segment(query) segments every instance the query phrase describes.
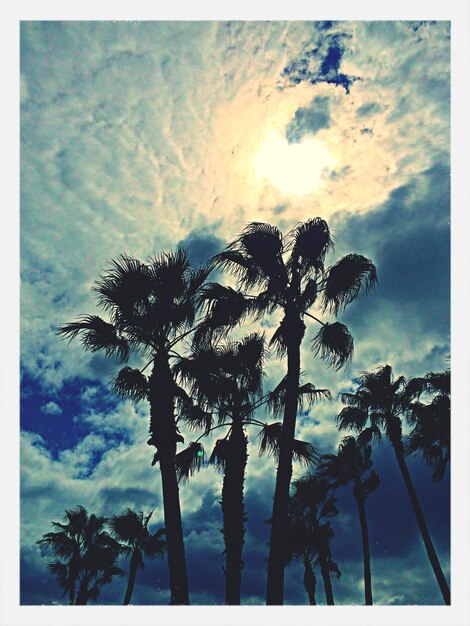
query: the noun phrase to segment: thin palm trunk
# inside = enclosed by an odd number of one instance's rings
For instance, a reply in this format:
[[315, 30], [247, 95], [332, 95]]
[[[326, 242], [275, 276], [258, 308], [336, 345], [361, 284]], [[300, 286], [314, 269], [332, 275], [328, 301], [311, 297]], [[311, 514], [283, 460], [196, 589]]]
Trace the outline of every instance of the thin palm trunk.
[[328, 566], [328, 553], [323, 549], [319, 551], [319, 560], [320, 568], [323, 580], [326, 599], [327, 605], [334, 605], [334, 599], [332, 585], [330, 576], [330, 572]]
[[304, 586], [307, 592], [309, 600], [310, 605], [316, 605], [315, 593], [316, 587], [316, 577], [309, 559], [304, 559], [304, 576], [303, 580], [304, 582]]
[[223, 515], [223, 533], [225, 545], [226, 564], [225, 575], [225, 604], [230, 605], [240, 605], [240, 595], [242, 560], [242, 553], [245, 531], [245, 514], [243, 498], [244, 486], [244, 477], [247, 460], [247, 441], [241, 422], [235, 421], [230, 435], [228, 457], [226, 461], [221, 503]]
[[363, 550], [364, 577], [365, 595], [365, 605], [373, 605], [371, 579], [370, 551], [367, 520], [365, 508], [365, 500], [359, 478], [355, 482], [355, 498], [357, 503], [361, 530]]
[[176, 428], [174, 418], [174, 398], [173, 393], [174, 383], [169, 366], [168, 359], [165, 354], [159, 354], [155, 360], [154, 367], [149, 382], [149, 393], [151, 416], [151, 432], [157, 442], [161, 442], [159, 448], [163, 502], [170, 584], [171, 604], [178, 605], [189, 604], [187, 575], [186, 566], [178, 485], [175, 466], [176, 444]]
[[400, 470], [404, 480], [412, 505], [416, 518], [428, 556], [442, 594], [445, 604], [450, 606], [450, 590], [444, 575], [429, 533], [421, 507], [406, 463], [402, 441], [392, 442]]
[[[301, 339], [298, 339], [287, 348], [287, 375], [284, 418], [280, 444], [279, 464], [277, 473], [273, 509], [269, 559], [268, 564], [267, 595], [266, 604], [271, 605], [282, 605], [284, 592], [285, 542], [288, 526], [288, 513], [289, 491], [292, 474], [292, 454], [295, 431], [298, 397], [298, 391], [300, 372], [300, 345]], [[303, 323], [299, 320], [295, 320], [299, 324]]]
[[88, 601], [88, 579], [86, 575], [82, 580], [80, 584], [78, 592], [76, 601], [76, 605], [86, 605]]
[[137, 564], [133, 553], [130, 560], [130, 565], [128, 583], [123, 602], [123, 605], [129, 605], [133, 592], [135, 584], [137, 569]]
[[69, 596], [69, 604], [72, 605], [74, 604], [75, 600], [75, 578], [73, 577], [72, 579], [72, 576], [70, 581]]

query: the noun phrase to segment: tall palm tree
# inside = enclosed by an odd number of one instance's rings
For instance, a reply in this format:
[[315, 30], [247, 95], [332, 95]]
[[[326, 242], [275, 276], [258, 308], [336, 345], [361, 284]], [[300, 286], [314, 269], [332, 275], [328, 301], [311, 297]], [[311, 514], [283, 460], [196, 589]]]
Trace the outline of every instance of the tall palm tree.
[[375, 470], [371, 470], [372, 465], [371, 456], [372, 449], [369, 442], [350, 436], [343, 439], [339, 446], [337, 455], [327, 454], [320, 459], [319, 471], [321, 475], [327, 477], [335, 488], [353, 482], [352, 492], [357, 504], [362, 538], [364, 571], [365, 605], [373, 605], [371, 577], [370, 552], [367, 520], [365, 506], [366, 498], [380, 485], [380, 479]]
[[[407, 420], [414, 426], [406, 440], [405, 447], [406, 454], [416, 454], [422, 456], [433, 469], [432, 479], [435, 483], [443, 478], [447, 465], [450, 461], [450, 370], [438, 373], [430, 372], [423, 378], [416, 378], [411, 380], [408, 385], [408, 389], [417, 392], [418, 398], [410, 404], [410, 413]], [[424, 393], [431, 396], [431, 402], [422, 402], [418, 397]]]
[[369, 291], [377, 281], [375, 267], [369, 259], [357, 254], [348, 254], [326, 270], [324, 264], [326, 255], [333, 245], [328, 225], [323, 219], [317, 217], [298, 225], [284, 237], [279, 230], [270, 224], [252, 223], [221, 253], [213, 257], [212, 264], [217, 267], [227, 269], [237, 278], [239, 290], [212, 283], [205, 291], [208, 313], [207, 323], [199, 329], [195, 339], [205, 339], [235, 325], [250, 315], [261, 316], [279, 309], [284, 315], [270, 342], [281, 356], [287, 355], [287, 373], [282, 435], [274, 499], [268, 568], [267, 604], [283, 604], [284, 572], [283, 542], [288, 523], [289, 490], [292, 473], [292, 459], [296, 422], [300, 370], [300, 348], [306, 329], [304, 319], [306, 315], [321, 325], [312, 342], [313, 352], [337, 370], [352, 357], [353, 339], [346, 326], [338, 322], [323, 322], [308, 312], [319, 298], [324, 312], [328, 310], [335, 315], [363, 292]]
[[198, 304], [199, 292], [210, 270], [192, 267], [182, 249], [151, 258], [146, 264], [128, 256], [120, 256], [97, 282], [94, 290], [98, 293], [100, 306], [109, 316], [109, 322], [95, 315], [82, 316], [78, 321], [61, 326], [58, 333], [70, 339], [80, 336], [84, 347], [93, 352], [102, 351], [107, 355], [114, 355], [122, 362], [126, 362], [132, 352], [146, 356], [151, 366], [150, 376], [145, 376], [142, 371], [125, 366], [116, 376], [114, 388], [123, 397], [136, 400], [148, 399], [150, 406], [150, 438], [148, 443], [158, 449], [153, 459], [160, 462], [171, 596], [171, 604], [189, 604], [186, 564], [175, 459], [177, 443], [183, 440], [177, 429], [174, 412], [176, 386], [170, 365], [175, 344], [193, 331]]
[[[72, 509], [66, 510], [63, 522], [51, 522], [58, 531], [46, 533], [37, 543], [43, 549], [49, 549], [56, 558], [48, 565], [49, 571], [55, 575], [59, 584], [69, 596], [69, 604], [86, 605], [88, 600], [97, 598], [102, 585], [110, 583], [115, 576], [122, 575], [123, 571], [115, 565], [118, 555], [118, 547], [116, 543], [104, 530], [107, 521], [106, 517], [98, 517], [93, 514], [89, 515], [85, 508], [80, 505]], [[78, 592], [76, 588], [78, 583]]]
[[165, 533], [165, 529], [159, 529], [154, 533], [150, 533], [148, 529], [148, 524], [153, 512], [148, 513], [145, 517], [142, 511], [138, 513], [128, 508], [126, 512], [112, 517], [109, 521], [109, 525], [112, 533], [119, 545], [120, 552], [126, 556], [130, 556], [130, 565], [128, 583], [123, 601], [123, 605], [127, 605], [130, 603], [136, 579], [137, 569], [144, 569], [144, 555], [148, 557], [158, 557], [162, 558], [165, 552], [166, 543], [162, 537]]
[[401, 416], [409, 412], [411, 400], [415, 391], [414, 386], [408, 386], [404, 377], [394, 378], [391, 366], [386, 365], [373, 372], [364, 372], [359, 380], [359, 385], [355, 393], [341, 393], [342, 402], [346, 405], [338, 416], [338, 421], [340, 430], [351, 429], [360, 433], [369, 422], [369, 428], [365, 430], [371, 437], [383, 431], [393, 447], [399, 468], [404, 481], [427, 553], [445, 603], [450, 605], [450, 590], [444, 575], [436, 552], [406, 463], [404, 446], [402, 438], [402, 425]]
[[331, 572], [339, 577], [341, 573], [336, 563], [332, 560], [329, 543], [334, 534], [329, 521], [324, 521], [339, 514], [335, 504], [336, 499], [330, 493], [331, 488], [328, 481], [313, 472], [294, 482], [294, 490], [290, 500], [290, 518], [289, 539], [288, 543], [293, 557], [304, 565], [304, 584], [311, 604], [316, 604], [315, 593], [316, 578], [314, 572], [314, 565], [319, 564], [324, 586], [327, 605], [334, 605], [334, 599], [331, 578]]
[[[226, 436], [217, 441], [209, 461], [224, 471], [221, 503], [223, 518], [222, 532], [225, 546], [225, 604], [239, 606], [243, 548], [245, 532], [244, 486], [245, 472], [248, 455], [247, 450], [248, 441], [244, 427], [251, 419], [256, 406], [262, 395], [263, 364], [265, 356], [264, 338], [254, 332], [237, 343], [233, 342], [218, 346], [195, 349], [190, 357], [180, 359], [175, 366], [175, 371], [184, 383], [189, 386], [191, 396], [206, 416], [205, 431], [224, 425], [229, 426]], [[187, 412], [187, 425], [200, 426], [200, 414], [196, 413], [194, 422], [194, 409], [191, 414]], [[186, 460], [191, 458], [187, 453], [181, 466], [182, 476], [188, 476], [183, 467], [189, 469], [193, 465]], [[193, 459], [197, 462], [199, 450], [192, 445]]]

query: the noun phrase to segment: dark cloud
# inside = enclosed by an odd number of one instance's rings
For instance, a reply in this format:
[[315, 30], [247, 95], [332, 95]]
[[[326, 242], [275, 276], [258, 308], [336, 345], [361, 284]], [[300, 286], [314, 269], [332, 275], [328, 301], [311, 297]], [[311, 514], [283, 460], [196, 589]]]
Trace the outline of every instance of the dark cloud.
[[191, 231], [186, 237], [178, 242], [177, 246], [184, 248], [188, 253], [190, 260], [197, 264], [203, 264], [207, 262], [211, 256], [223, 250], [226, 244], [226, 242], [211, 233], [209, 229], [204, 228]]
[[381, 108], [379, 104], [375, 102], [370, 102], [363, 105], [357, 109], [356, 113], [357, 117], [362, 118], [366, 117], [381, 111]]
[[[376, 291], [367, 301], [368, 310], [383, 310], [392, 305], [418, 321], [423, 332], [437, 332], [445, 339], [449, 335], [450, 319], [450, 178], [448, 166], [438, 163], [409, 182], [393, 191], [388, 200], [378, 209], [362, 215], [351, 216], [333, 224], [333, 229], [341, 232], [338, 242], [345, 252], [353, 250], [372, 258], [377, 267], [379, 279], [379, 286]], [[344, 316], [345, 320], [352, 322], [359, 327], [367, 322], [363, 310], [359, 313], [358, 303], [353, 303]]]
[[320, 28], [319, 37], [315, 46], [308, 46], [297, 59], [292, 60], [283, 70], [282, 75], [289, 83], [298, 84], [305, 81], [313, 85], [322, 82], [343, 87], [348, 94], [354, 82], [360, 78], [345, 74], [340, 71], [341, 61], [346, 49], [344, 41], [352, 37], [348, 33], [340, 32], [329, 32], [329, 28]]
[[318, 96], [312, 100], [309, 106], [300, 108], [296, 111], [293, 119], [288, 125], [286, 131], [286, 136], [288, 143], [298, 143], [307, 135], [314, 135], [321, 129], [330, 127], [329, 97]]

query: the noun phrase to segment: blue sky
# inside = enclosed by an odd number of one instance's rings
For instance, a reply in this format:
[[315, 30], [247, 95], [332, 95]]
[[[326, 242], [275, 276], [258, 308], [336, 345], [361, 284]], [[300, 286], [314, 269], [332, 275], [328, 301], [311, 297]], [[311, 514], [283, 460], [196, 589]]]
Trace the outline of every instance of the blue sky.
[[[23, 23], [21, 34], [21, 257], [22, 337], [21, 341], [22, 603], [35, 605], [61, 600], [34, 543], [68, 507], [80, 503], [99, 513], [112, 513], [129, 506], [155, 510], [155, 523], [162, 523], [159, 479], [146, 444], [146, 407], [119, 402], [109, 392], [108, 380], [116, 365], [59, 340], [54, 332], [59, 324], [96, 309], [90, 287], [111, 258], [124, 251], [139, 258], [183, 243], [196, 261], [221, 249], [250, 220], [270, 221], [286, 231], [298, 221], [319, 215], [328, 220], [336, 241], [336, 257], [351, 250], [371, 257], [378, 267], [380, 286], [373, 295], [352, 305], [343, 317], [356, 339], [353, 365], [336, 374], [304, 352], [306, 378], [335, 392], [348, 388], [358, 372], [389, 361], [396, 373], [411, 376], [447, 368], [450, 349], [449, 24], [441, 22], [247, 23], [36, 23]], [[373, 453], [383, 486], [369, 500], [375, 596], [380, 604], [434, 604], [440, 601], [391, 453], [385, 443]], [[223, 598], [219, 500], [220, 480], [209, 468], [181, 489], [192, 600], [196, 604], [218, 604]], [[246, 480], [248, 520], [245, 575], [242, 590], [247, 603], [264, 602], [266, 545], [275, 467], [269, 460], [259, 459], [253, 447]], [[356, 522], [353, 499], [345, 489], [338, 494], [342, 515], [334, 522], [336, 535], [332, 548], [344, 576], [334, 585], [338, 603], [362, 603], [360, 544], [350, 535]], [[441, 560], [449, 568], [449, 481], [431, 486], [429, 469], [415, 459], [410, 464]], [[319, 166], [308, 174], [313, 186], [305, 187], [292, 173], [280, 184], [270, 169], [256, 168], [257, 156], [265, 144], [276, 149], [281, 166], [297, 158], [296, 148], [309, 149]], [[340, 438], [333, 425], [338, 403], [319, 406], [299, 421], [298, 433], [324, 450], [332, 450]], [[136, 603], [167, 603], [165, 563], [149, 563], [136, 590]], [[286, 599], [291, 604], [306, 603], [300, 572], [289, 565]], [[100, 603], [120, 603], [123, 582], [104, 589]], [[284, 364], [276, 362], [268, 370], [267, 386], [278, 378]], [[268, 335], [275, 320], [265, 323]]]

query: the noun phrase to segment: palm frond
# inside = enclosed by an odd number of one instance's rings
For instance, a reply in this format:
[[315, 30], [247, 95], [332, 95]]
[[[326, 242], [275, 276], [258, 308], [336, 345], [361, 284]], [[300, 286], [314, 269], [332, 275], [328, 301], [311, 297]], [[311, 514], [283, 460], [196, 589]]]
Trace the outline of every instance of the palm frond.
[[191, 442], [188, 447], [177, 454], [175, 458], [176, 475], [177, 475], [178, 482], [183, 484], [187, 482], [194, 473], [200, 470], [204, 463], [205, 457], [204, 449], [201, 443], [197, 442]]
[[328, 270], [324, 285], [324, 289], [322, 293], [323, 299], [323, 311], [330, 310], [336, 315], [339, 311], [344, 309], [349, 303], [356, 299], [361, 292], [367, 294], [377, 283], [377, 275], [375, 266], [370, 260], [361, 255], [355, 254], [347, 254]]
[[123, 398], [127, 398], [135, 401], [139, 401], [147, 398], [149, 389], [148, 385], [148, 381], [145, 375], [140, 370], [131, 368], [127, 366], [119, 371], [114, 378], [113, 383], [113, 389], [116, 394]]
[[366, 478], [362, 482], [362, 487], [365, 499], [378, 488], [380, 484], [380, 478], [376, 471], [372, 470]]
[[153, 287], [151, 274], [148, 266], [137, 259], [121, 254], [117, 259], [111, 261], [111, 266], [96, 282], [93, 290], [99, 294], [99, 305], [113, 316], [118, 312], [127, 316], [131, 315], [136, 312], [139, 308], [148, 306], [150, 295]]
[[271, 424], [264, 424], [257, 436], [260, 440], [259, 449], [259, 455], [263, 456], [264, 454], [271, 455], [277, 458], [279, 453], [279, 443], [282, 432], [282, 422], [276, 422]]
[[368, 411], [360, 408], [351, 406], [346, 406], [341, 411], [336, 420], [338, 425], [339, 430], [353, 430], [357, 432], [363, 431], [368, 419]]
[[335, 323], [322, 325], [319, 331], [312, 341], [312, 348], [315, 355], [326, 361], [328, 365], [337, 371], [352, 359], [354, 348], [353, 338], [346, 326], [338, 322], [333, 322]]
[[227, 460], [229, 454], [230, 444], [229, 440], [225, 437], [217, 440], [215, 444], [212, 452], [209, 459], [209, 463], [215, 465], [218, 470], [224, 472]]
[[300, 264], [301, 275], [307, 275], [311, 269], [316, 273], [323, 271], [323, 266], [325, 257], [328, 251], [333, 247], [333, 243], [327, 222], [318, 216], [296, 226], [288, 235], [289, 246], [292, 250], [289, 266], [292, 267], [293, 262], [298, 261]]
[[59, 327], [57, 334], [61, 335], [70, 341], [81, 334], [81, 342], [85, 349], [92, 352], [103, 351], [107, 356], [116, 355], [120, 362], [125, 362], [129, 357], [129, 346], [127, 341], [117, 333], [115, 326], [105, 321], [97, 315], [84, 315], [79, 318], [79, 321], [66, 324]]
[[215, 266], [226, 269], [234, 275], [242, 288], [251, 288], [256, 286], [273, 288], [277, 283], [279, 292], [287, 286], [287, 274], [282, 257], [284, 247], [282, 235], [278, 229], [270, 224], [254, 222], [247, 225], [240, 235], [229, 245], [225, 251], [213, 257], [212, 262]]
[[293, 460], [298, 461], [302, 465], [308, 466], [315, 465], [318, 463], [320, 457], [318, 451], [308, 442], [302, 441], [304, 440], [294, 439], [293, 444]]
[[[298, 388], [298, 411], [309, 410], [316, 401], [324, 399], [331, 400], [331, 392], [327, 389], [316, 389], [312, 383], [305, 383]], [[282, 416], [284, 412], [287, 377], [286, 375], [275, 388], [275, 389], [267, 394], [268, 398], [268, 409], [276, 416]]]

